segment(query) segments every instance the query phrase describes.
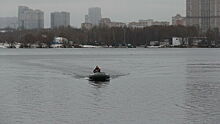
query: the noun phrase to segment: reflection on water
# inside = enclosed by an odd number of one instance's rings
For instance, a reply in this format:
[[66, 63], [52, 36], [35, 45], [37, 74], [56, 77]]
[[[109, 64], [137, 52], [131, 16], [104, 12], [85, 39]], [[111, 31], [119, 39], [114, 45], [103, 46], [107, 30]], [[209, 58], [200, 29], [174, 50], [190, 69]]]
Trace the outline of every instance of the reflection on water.
[[187, 122], [191, 124], [219, 124], [220, 120], [220, 82], [219, 78], [220, 70], [220, 64], [218, 63], [201, 63], [197, 64], [188, 64], [187, 67], [187, 75], [186, 94], [186, 98], [185, 109], [187, 114], [186, 121]]

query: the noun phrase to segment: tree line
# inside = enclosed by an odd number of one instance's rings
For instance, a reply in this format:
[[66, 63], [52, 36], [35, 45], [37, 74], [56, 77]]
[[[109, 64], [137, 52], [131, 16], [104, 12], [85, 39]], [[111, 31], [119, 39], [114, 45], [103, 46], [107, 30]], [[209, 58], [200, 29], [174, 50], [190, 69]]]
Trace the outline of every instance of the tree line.
[[94, 27], [89, 30], [85, 29], [81, 29], [70, 27], [62, 27], [54, 29], [49, 29], [27, 30], [22, 30], [6, 29], [5, 28], [6, 32], [0, 32], [0, 42], [6, 42], [10, 44], [21, 43], [24, 47], [28, 47], [28, 45], [33, 44], [46, 44], [49, 46], [52, 41], [53, 41], [54, 37], [64, 37], [71, 41], [75, 44], [88, 44], [95, 45], [93, 44], [102, 45], [113, 45], [124, 44], [143, 45], [152, 41], [162, 41], [166, 39], [170, 39], [173, 37], [180, 37], [184, 38], [189, 37], [207, 37], [208, 40], [212, 40], [219, 41], [219, 29], [209, 30], [205, 33], [201, 33], [197, 27], [174, 26], [152, 26], [150, 27], [141, 28], [115, 27], [110, 28], [106, 27]]

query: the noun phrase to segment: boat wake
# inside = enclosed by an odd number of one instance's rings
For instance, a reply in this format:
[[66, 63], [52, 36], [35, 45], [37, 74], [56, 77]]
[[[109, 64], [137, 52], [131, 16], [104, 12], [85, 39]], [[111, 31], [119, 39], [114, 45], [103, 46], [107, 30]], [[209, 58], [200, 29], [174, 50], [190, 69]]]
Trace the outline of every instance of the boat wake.
[[[42, 60], [38, 61], [34, 60], [36, 61], [31, 61], [24, 63], [22, 63], [26, 65], [27, 66], [31, 66], [39, 68], [39, 67], [42, 68], [47, 69], [45, 70], [49, 73], [55, 73], [59, 75], [69, 76], [74, 78], [76, 79], [80, 79], [89, 80], [89, 74], [90, 76], [93, 72], [92, 73], [93, 68], [80, 66], [78, 65], [61, 65], [56, 63], [52, 63], [47, 61]], [[106, 69], [102, 71], [109, 75], [111, 80], [114, 79], [116, 79], [125, 76], [129, 75], [129, 73], [125, 74], [118, 72], [107, 69]]]

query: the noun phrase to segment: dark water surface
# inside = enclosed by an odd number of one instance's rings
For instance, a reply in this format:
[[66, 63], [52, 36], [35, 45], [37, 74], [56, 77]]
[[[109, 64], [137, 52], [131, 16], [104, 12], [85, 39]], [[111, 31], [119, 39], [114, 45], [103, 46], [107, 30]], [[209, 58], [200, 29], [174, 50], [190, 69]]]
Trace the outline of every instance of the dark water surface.
[[[0, 49], [0, 124], [220, 124], [220, 49]], [[101, 84], [94, 84], [86, 79], [96, 65], [100, 65], [101, 69], [112, 76], [111, 81]]]

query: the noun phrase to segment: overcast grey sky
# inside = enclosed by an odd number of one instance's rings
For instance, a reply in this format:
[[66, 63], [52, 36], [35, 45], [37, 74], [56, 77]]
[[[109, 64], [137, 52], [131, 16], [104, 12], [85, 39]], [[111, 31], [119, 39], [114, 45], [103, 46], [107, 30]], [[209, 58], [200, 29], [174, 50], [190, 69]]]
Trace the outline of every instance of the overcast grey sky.
[[17, 16], [17, 9], [19, 5], [24, 5], [34, 9], [39, 9], [45, 12], [45, 25], [47, 28], [50, 24], [50, 12], [57, 11], [67, 11], [71, 13], [71, 25], [75, 27], [79, 27], [84, 20], [84, 15], [88, 13], [88, 7], [102, 7], [102, 17], [110, 17], [112, 21], [120, 21], [124, 22], [137, 21], [140, 19], [151, 19], [160, 20], [171, 21], [171, 17], [178, 13], [185, 15], [185, 0], [0, 0], [1, 4], [0, 5], [0, 17], [11, 16]]

